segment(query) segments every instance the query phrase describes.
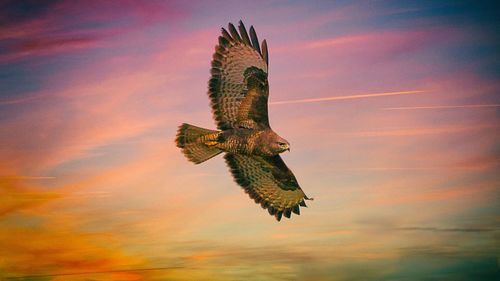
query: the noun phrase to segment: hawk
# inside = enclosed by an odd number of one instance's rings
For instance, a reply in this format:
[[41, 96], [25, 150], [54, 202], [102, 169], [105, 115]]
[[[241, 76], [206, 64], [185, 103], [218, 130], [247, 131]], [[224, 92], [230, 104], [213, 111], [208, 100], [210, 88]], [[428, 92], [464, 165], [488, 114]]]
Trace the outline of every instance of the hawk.
[[230, 22], [227, 30], [222, 28], [211, 64], [211, 77], [208, 84], [209, 88], [208, 92], [215, 121], [219, 130], [211, 130], [184, 123], [178, 129], [176, 143], [188, 159], [197, 165], [223, 152], [225, 160], [236, 182], [243, 188], [246, 193], [279, 221], [284, 216], [290, 219], [291, 213], [300, 214], [300, 206], [307, 207], [303, 199], [310, 200], [301, 189], [294, 175], [281, 158], [279, 154], [285, 151], [290, 151], [290, 144], [271, 129], [268, 114], [268, 98], [269, 94], [268, 75], [268, 51], [266, 39], [260, 47], [255, 29], [251, 26], [248, 33], [241, 20], [237, 29]]

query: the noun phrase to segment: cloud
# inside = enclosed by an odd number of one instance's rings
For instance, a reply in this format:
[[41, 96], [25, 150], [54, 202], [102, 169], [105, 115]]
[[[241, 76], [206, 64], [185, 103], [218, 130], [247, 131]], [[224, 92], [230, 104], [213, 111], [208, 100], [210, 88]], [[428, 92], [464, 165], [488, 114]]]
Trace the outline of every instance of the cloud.
[[453, 165], [460, 168], [466, 168], [482, 170], [495, 169], [500, 165], [500, 153], [496, 151], [488, 152], [483, 155], [475, 155], [471, 157], [464, 159], [457, 160]]
[[5, 24], [0, 25], [0, 63], [7, 63], [37, 56], [52, 56], [62, 53], [99, 47], [110, 47], [108, 43], [111, 37], [159, 23], [178, 20], [186, 14], [180, 4], [175, 2], [167, 2], [151, 1], [139, 5], [133, 1], [121, 1], [120, 3], [92, 1], [75, 1], [70, 4], [64, 1], [54, 1], [35, 3], [20, 3], [16, 1], [5, 1], [2, 6], [5, 12], [0, 18]]
[[[108, 233], [104, 235], [81, 232], [74, 228], [74, 214], [69, 218], [57, 212], [53, 212], [53, 204], [58, 201], [64, 199], [67, 193], [63, 191], [49, 191], [40, 187], [33, 186], [31, 177], [28, 186], [25, 177], [22, 178], [0, 179], [0, 230], [0, 256], [9, 258], [0, 260], [0, 276], [10, 279], [21, 278], [43, 278], [46, 272], [70, 272], [78, 270], [82, 271], [90, 269], [94, 270], [137, 262], [137, 259], [127, 257], [118, 250], [102, 246], [107, 242], [113, 241]], [[28, 277], [19, 277], [25, 275], [39, 275]], [[45, 216], [48, 212], [51, 216]]]
[[48, 38], [28, 39], [17, 44], [12, 44], [6, 47], [6, 51], [2, 54], [0, 54], [0, 62], [7, 62], [20, 59], [24, 57], [39, 55], [54, 55], [61, 52], [67, 52], [79, 49], [85, 49], [95, 47], [97, 46], [98, 39], [90, 36], [77, 38], [73, 37], [69, 38]]
[[[117, 238], [109, 234], [87, 233], [73, 229], [67, 221], [59, 220], [62, 225], [55, 225], [50, 222], [41, 223], [38, 227], [24, 228], [2, 225], [3, 230], [0, 234], [0, 253], [10, 258], [0, 260], [0, 268], [8, 272], [7, 277], [15, 277], [28, 275], [39, 275], [60, 276], [77, 272], [90, 272], [101, 271], [105, 272], [111, 269], [141, 265], [141, 259], [125, 254], [111, 245], [115, 244]], [[112, 271], [106, 275], [111, 280], [116, 272]]]
[[[7, 174], [24, 174], [24, 171], [31, 170], [27, 173], [37, 173], [65, 162], [84, 157], [87, 152], [100, 146], [135, 137], [155, 127], [164, 125], [173, 115], [168, 113], [158, 114], [151, 113], [146, 115], [139, 103], [134, 103], [142, 98], [141, 94], [159, 86], [163, 81], [156, 76], [136, 72], [126, 74], [110, 75], [83, 85], [73, 84], [66, 88], [48, 94], [40, 93], [32, 97], [37, 97], [33, 102], [37, 105], [29, 115], [15, 114], [4, 120], [0, 133], [7, 137], [2, 140], [3, 146], [0, 150], [3, 160], [0, 165], [7, 167], [3, 172]], [[25, 103], [18, 103], [18, 108], [26, 107]], [[35, 166], [37, 171], [32, 171]]]
[[[165, 39], [158, 43], [164, 47], [143, 57], [135, 57], [124, 54], [89, 63], [71, 71], [53, 74], [44, 84], [43, 89], [25, 95], [25, 97], [6, 99], [0, 103], [10, 114], [2, 121], [0, 132], [5, 137], [0, 148], [2, 175], [42, 174], [65, 163], [92, 156], [92, 151], [105, 146], [111, 146], [155, 133], [154, 128], [174, 134], [176, 125], [189, 117], [196, 117], [197, 113], [182, 112], [182, 105], [199, 106], [190, 95], [200, 96], [196, 99], [206, 109], [204, 92], [206, 88], [206, 83], [189, 83], [191, 69], [199, 67], [205, 69], [209, 63], [201, 65], [200, 59], [211, 52], [207, 46], [205, 53], [192, 52], [199, 47], [189, 47], [207, 41], [207, 45], [212, 45], [207, 39], [210, 34], [205, 31], [190, 34], [174, 41]], [[62, 86], [58, 86], [62, 81], [72, 81]], [[211, 112], [204, 110], [208, 118]], [[203, 81], [208, 76], [203, 74]], [[30, 114], [23, 114], [26, 109]]]
[[320, 48], [333, 47], [339, 45], [348, 44], [359, 43], [367, 39], [365, 35], [354, 35], [350, 36], [345, 36], [334, 38], [322, 39], [311, 42], [304, 45], [303, 48], [308, 49], [315, 49]]
[[[161, 158], [168, 158], [160, 145], [149, 144], [147, 148], [152, 149], [148, 153], [140, 154], [138, 158], [106, 170], [98, 172], [91, 178], [73, 174], [68, 182], [64, 176], [60, 181], [52, 177], [27, 177], [23, 176], [1, 177], [0, 182], [0, 255], [9, 259], [0, 259], [1, 277], [16, 279], [53, 277], [70, 278], [74, 280], [87, 280], [90, 276], [114, 280], [134, 280], [151, 275], [150, 271], [168, 270], [173, 268], [147, 266], [144, 259], [127, 252], [124, 248], [126, 232], [136, 227], [140, 227], [143, 233], [147, 232], [147, 219], [142, 220], [143, 225], [129, 226], [119, 234], [90, 227], [96, 221], [105, 221], [107, 227], [119, 227], [122, 222], [119, 211], [115, 210], [111, 215], [91, 203], [96, 202], [121, 200], [108, 188], [106, 192], [98, 191], [125, 181], [132, 185], [137, 185], [137, 180], [145, 184], [145, 174], [158, 173], [157, 169], [166, 169], [165, 163], [157, 160]], [[37, 183], [41, 180], [57, 180], [51, 188], [32, 185], [35, 179]], [[127, 217], [134, 216], [135, 212], [130, 212]], [[148, 219], [155, 216], [148, 212]], [[112, 217], [113, 224], [106, 223]], [[149, 184], [153, 189], [155, 184]], [[130, 189], [133, 194], [137, 193]]]
[[412, 30], [379, 30], [368, 32], [353, 32], [346, 34], [309, 40], [301, 40], [287, 45], [272, 47], [271, 51], [287, 54], [299, 52], [309, 56], [320, 57], [328, 54], [340, 55], [338, 54], [348, 55], [357, 60], [358, 58], [354, 57], [355, 54], [365, 58], [370, 58], [375, 61], [380, 61], [389, 57], [389, 56], [396, 57], [400, 55], [414, 53], [426, 49], [428, 43], [435, 41], [440, 36], [444, 36], [452, 41], [461, 40], [463, 35], [453, 27], [449, 26], [443, 26], [432, 31], [421, 28], [416, 28]]
[[60, 198], [61, 194], [54, 192], [45, 192], [35, 189], [37, 188], [27, 187], [21, 183], [26, 179], [26, 177], [9, 177], [11, 178], [1, 177], [0, 180], [0, 220], [7, 215], [21, 211], [34, 209], [46, 203], [55, 199]]
[[468, 185], [453, 186], [452, 188], [435, 188], [419, 191], [404, 192], [392, 197], [388, 197], [382, 194], [375, 195], [372, 202], [378, 205], [387, 205], [410, 204], [418, 204], [428, 202], [436, 202], [441, 201], [441, 202], [458, 200], [459, 201], [466, 198], [469, 200], [468, 204], [473, 204], [473, 201], [479, 201], [481, 202], [490, 200], [490, 196], [495, 190], [495, 186], [488, 182], [485, 183]]

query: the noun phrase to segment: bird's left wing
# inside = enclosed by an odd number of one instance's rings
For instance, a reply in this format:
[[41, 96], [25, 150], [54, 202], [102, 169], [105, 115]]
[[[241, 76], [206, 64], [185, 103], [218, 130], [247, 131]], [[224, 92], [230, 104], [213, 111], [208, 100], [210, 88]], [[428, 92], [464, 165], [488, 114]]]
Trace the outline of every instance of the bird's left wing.
[[263, 208], [268, 210], [270, 214], [275, 216], [279, 222], [284, 214], [286, 218], [290, 218], [292, 212], [300, 214], [299, 206], [306, 207], [304, 199], [309, 199], [304, 193], [298, 184], [296, 178], [283, 161], [279, 155], [268, 157], [255, 156], [227, 153], [225, 156], [226, 162], [230, 169], [235, 180], [256, 203], [260, 203]]
[[[237, 29], [231, 22], [227, 30], [223, 28], [216, 50], [213, 56], [211, 72], [212, 76], [209, 82], [209, 95], [213, 112], [218, 128], [223, 130], [245, 126], [250, 126], [254, 127], [258, 124], [262, 126], [268, 126], [267, 115], [267, 85], [268, 55], [267, 44], [265, 40], [260, 44], [253, 26], [249, 29], [249, 34], [241, 20]], [[256, 87], [260, 83], [256, 81], [263, 81], [265, 87], [261, 89]]]

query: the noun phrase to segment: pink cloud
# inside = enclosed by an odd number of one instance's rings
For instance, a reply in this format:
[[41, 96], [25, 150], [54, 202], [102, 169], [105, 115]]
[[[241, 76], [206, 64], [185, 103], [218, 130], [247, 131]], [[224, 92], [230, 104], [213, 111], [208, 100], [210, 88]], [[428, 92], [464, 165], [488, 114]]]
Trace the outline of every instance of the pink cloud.
[[[87, 153], [93, 149], [111, 143], [121, 142], [141, 135], [155, 127], [163, 127], [170, 123], [173, 129], [181, 119], [181, 114], [168, 111], [185, 101], [189, 101], [191, 94], [198, 96], [200, 101], [205, 97], [207, 75], [203, 75], [203, 82], [198, 83], [195, 90], [186, 82], [193, 67], [208, 68], [212, 42], [208, 39], [211, 34], [203, 31], [171, 41], [167, 38], [160, 42], [165, 47], [145, 57], [116, 56], [68, 72], [55, 74], [42, 84], [50, 88], [62, 81], [75, 81], [64, 87], [58, 87], [54, 90], [44, 90], [32, 93], [23, 98], [0, 101], [0, 105], [22, 108], [26, 106], [37, 105], [29, 115], [14, 115], [3, 121], [4, 125], [0, 130], [0, 134], [8, 136], [0, 150], [4, 160], [0, 162], [3, 174], [10, 175], [41, 172], [72, 160], [86, 157]], [[200, 43], [208, 45], [201, 53], [197, 47]], [[185, 117], [197, 115], [184, 113]], [[107, 72], [99, 72], [103, 68]], [[206, 116], [211, 113], [207, 109]]]
[[[39, 106], [28, 115], [15, 115], [6, 120], [0, 131], [2, 135], [7, 136], [0, 152], [4, 159], [0, 165], [5, 167], [4, 173], [17, 169], [16, 174], [35, 170], [40, 171], [69, 160], [84, 156], [86, 152], [96, 147], [136, 136], [156, 126], [160, 126], [169, 120], [168, 114], [148, 114], [144, 116], [141, 107], [133, 104], [142, 98], [144, 93], [155, 89], [164, 83], [159, 77], [142, 73], [138, 72], [102, 78], [98, 80], [81, 84], [73, 84], [69, 87], [49, 94], [40, 93], [34, 96], [39, 98], [32, 101]], [[22, 103], [15, 105], [21, 107], [26, 106]]]
[[352, 59], [356, 55], [372, 56], [374, 58], [385, 58], [388, 56], [395, 56], [399, 54], [412, 52], [427, 47], [430, 43], [443, 36], [449, 37], [454, 40], [460, 40], [462, 35], [451, 27], [432, 30], [388, 31], [381, 31], [365, 33], [341, 35], [336, 37], [311, 40], [307, 41], [303, 40], [291, 45], [289, 44], [281, 46], [273, 46], [272, 52], [289, 55], [290, 53], [303, 52], [309, 56], [314, 55], [315, 57], [322, 56], [326, 54], [336, 54], [350, 55]]
[[0, 57], [0, 63], [6, 63], [27, 57], [53, 55], [61, 53], [103, 46], [102, 42], [114, 36], [156, 24], [182, 19], [186, 14], [184, 10], [179, 3], [154, 1], [138, 4], [134, 1], [121, 1], [120, 3], [92, 1], [77, 1], [70, 3], [62, 1], [47, 6], [46, 10], [32, 18], [21, 18], [18, 22], [17, 18], [5, 19], [8, 23], [0, 27], [0, 46], [4, 45], [4, 50]]
[[96, 38], [83, 38], [64, 38], [60, 39], [52, 38], [28, 39], [18, 45], [10, 46], [7, 53], [0, 55], [0, 62], [7, 62], [23, 58], [24, 57], [39, 55], [54, 55], [58, 53], [81, 49], [93, 48], [98, 46]]

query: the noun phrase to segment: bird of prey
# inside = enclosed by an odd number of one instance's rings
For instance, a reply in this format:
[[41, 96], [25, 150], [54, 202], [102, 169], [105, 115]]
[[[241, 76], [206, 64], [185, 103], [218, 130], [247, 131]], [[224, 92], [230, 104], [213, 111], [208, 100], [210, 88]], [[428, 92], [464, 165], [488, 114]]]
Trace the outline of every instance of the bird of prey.
[[300, 206], [307, 207], [303, 199], [310, 200], [301, 189], [294, 175], [281, 158], [279, 154], [285, 151], [290, 151], [290, 144], [271, 129], [268, 116], [268, 98], [269, 94], [268, 75], [268, 47], [265, 39], [260, 47], [255, 29], [251, 26], [248, 33], [241, 20], [237, 29], [230, 22], [227, 30], [222, 28], [211, 64], [211, 75], [208, 92], [215, 121], [219, 130], [211, 130], [184, 123], [178, 129], [176, 143], [188, 160], [199, 164], [223, 152], [227, 164], [236, 182], [243, 188], [246, 193], [279, 221], [284, 216], [290, 219], [291, 213], [300, 214]]

